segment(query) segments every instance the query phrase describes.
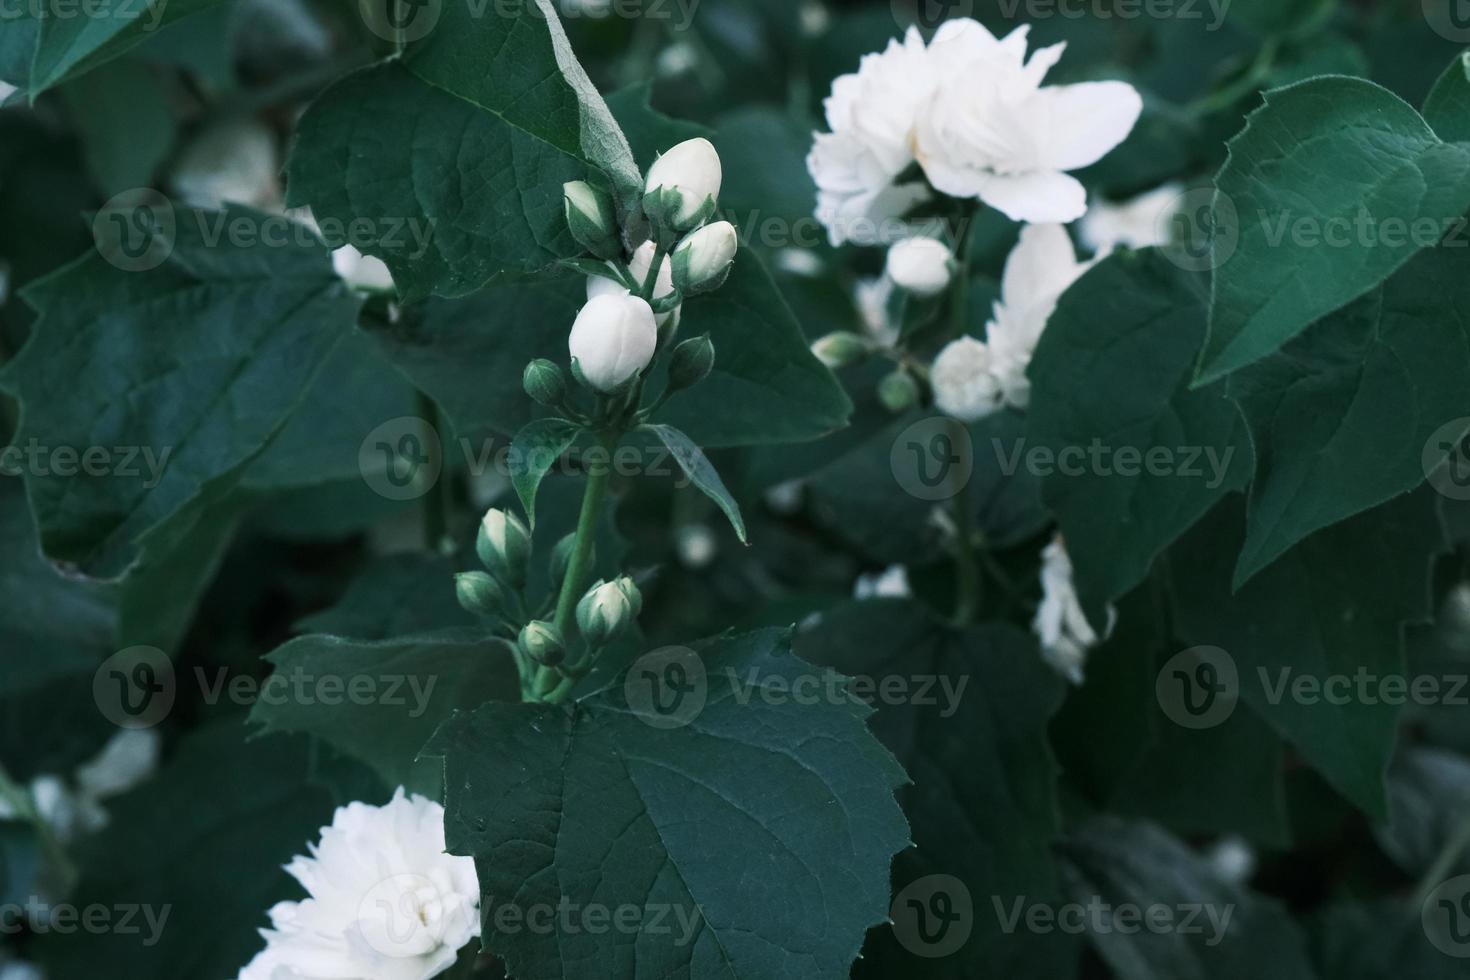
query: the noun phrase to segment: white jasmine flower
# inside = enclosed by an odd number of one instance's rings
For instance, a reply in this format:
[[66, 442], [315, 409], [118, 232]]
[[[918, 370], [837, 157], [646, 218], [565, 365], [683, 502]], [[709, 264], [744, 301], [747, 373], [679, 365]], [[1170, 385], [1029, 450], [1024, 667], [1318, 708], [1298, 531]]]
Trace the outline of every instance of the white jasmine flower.
[[658, 329], [652, 309], [646, 301], [623, 291], [595, 296], [578, 314], [569, 337], [569, 351], [586, 382], [594, 389], [606, 393], [615, 391], [638, 375], [652, 360], [658, 337]]
[[358, 802], [338, 809], [307, 857], [299, 856], [284, 868], [310, 893], [304, 900], [281, 902], [269, 910], [272, 928], [260, 931], [267, 945], [239, 974], [239, 980], [428, 980], [453, 966], [461, 948], [479, 934], [479, 889], [473, 858], [446, 855], [442, 806], [419, 796], [406, 796], [401, 787], [388, 805], [377, 807]]
[[733, 225], [726, 220], [705, 225], [686, 236], [675, 248], [665, 263], [664, 268], [672, 267], [674, 282], [685, 296], [713, 290], [723, 284], [728, 277], [739, 246], [738, 235]]
[[717, 203], [722, 185], [722, 164], [713, 144], [702, 136], [677, 144], [659, 157], [650, 168], [645, 183], [645, 196], [660, 192], [672, 201], [667, 219], [675, 230], [687, 231], [700, 222], [702, 214], [707, 216], [711, 200]]
[[701, 569], [710, 565], [716, 557], [718, 550], [717, 538], [711, 528], [704, 524], [687, 524], [679, 528], [675, 537], [676, 549], [680, 562], [690, 569]]
[[208, 126], [185, 147], [170, 178], [170, 184], [176, 195], [188, 205], [201, 208], [219, 208], [229, 201], [271, 211], [280, 211], [281, 190], [278, 179], [279, 166], [275, 136], [266, 126], [251, 118], [238, 118]]
[[1002, 386], [996, 375], [995, 357], [986, 343], [967, 336], [954, 341], [941, 350], [930, 369], [930, 380], [936, 407], [945, 414], [966, 423], [976, 422], [1000, 409], [1003, 398]]
[[1138, 249], [1169, 244], [1173, 239], [1170, 223], [1177, 211], [1184, 186], [1178, 183], [1168, 183], [1154, 190], [1120, 203], [1095, 200], [1078, 225], [1079, 238], [1084, 245], [1095, 253], [1104, 254], [1119, 246]]
[[352, 245], [348, 244], [334, 251], [332, 255], [333, 266], [338, 276], [351, 286], [358, 289], [377, 292], [387, 292], [394, 290], [394, 282], [391, 273], [385, 263], [377, 257], [366, 255]]
[[1086, 189], [1067, 173], [1094, 164], [1128, 136], [1142, 111], [1142, 100], [1135, 89], [1123, 82], [1096, 82], [1062, 86], [1041, 86], [1045, 75], [1061, 59], [1064, 43], [1038, 50], [1027, 61], [1028, 26], [1022, 26], [1000, 41], [974, 20], [946, 22], [931, 44], [941, 78], [933, 98], [922, 105], [914, 129], [914, 153], [934, 187], [949, 196], [978, 199], [1018, 222], [1068, 222], [1081, 217], [1086, 209]]
[[681, 75], [696, 68], [699, 62], [699, 52], [694, 46], [686, 42], [677, 42], [665, 48], [658, 56], [656, 64], [656, 73], [661, 77], [672, 77]]
[[855, 584], [853, 597], [859, 600], [893, 598], [909, 598], [912, 594], [906, 568], [901, 565], [892, 565], [882, 572], [861, 575]]
[[[648, 276], [656, 251], [656, 244], [650, 240], [641, 245], [634, 253], [628, 265], [635, 283], [641, 286]], [[611, 279], [600, 276], [588, 276], [587, 281], [587, 296], [589, 300], [604, 295], [627, 295], [631, 292]], [[654, 300], [663, 299], [674, 292], [673, 269], [670, 259], [667, 255], [660, 267], [654, 290]], [[657, 325], [660, 331], [671, 331], [677, 329], [682, 310], [682, 304], [657, 316]]]
[[827, 32], [831, 25], [832, 17], [822, 0], [805, 0], [801, 4], [799, 15], [800, 24], [803, 34], [809, 38], [815, 38]]
[[775, 264], [780, 271], [795, 276], [806, 278], [816, 278], [822, 275], [824, 267], [822, 261], [814, 251], [793, 246], [780, 249], [775, 255]]
[[78, 767], [70, 780], [54, 774], [39, 775], [30, 784], [29, 793], [36, 815], [47, 823], [57, 838], [65, 842], [103, 829], [109, 821], [104, 802], [142, 783], [156, 770], [160, 751], [160, 736], [152, 729], [121, 730], [111, 737], [96, 757]]
[[859, 280], [854, 288], [854, 301], [868, 333], [882, 346], [894, 346], [899, 338], [900, 325], [893, 322], [889, 306], [895, 286], [894, 282], [886, 275]]
[[1030, 225], [1022, 230], [1019, 242], [1008, 257], [1003, 275], [1001, 299], [994, 305], [992, 318], [987, 327], [987, 338], [994, 360], [994, 370], [1001, 384], [1006, 403], [1023, 409], [1029, 406], [1030, 384], [1026, 372], [1038, 342], [1063, 293], [1098, 261], [1080, 262], [1065, 229], [1059, 225]]
[[1256, 852], [1248, 842], [1238, 836], [1232, 835], [1222, 838], [1213, 844], [1206, 854], [1206, 859], [1218, 877], [1232, 884], [1243, 885], [1254, 875], [1258, 861]]
[[886, 274], [897, 286], [918, 297], [933, 297], [943, 292], [950, 284], [954, 271], [954, 257], [948, 246], [931, 237], [913, 237], [899, 242], [890, 248], [886, 262]]
[[[1079, 686], [1083, 681], [1088, 652], [1102, 640], [1087, 619], [1074, 586], [1071, 562], [1059, 535], [1042, 552], [1041, 582], [1044, 597], [1031, 626], [1040, 640], [1043, 658], [1047, 664], [1072, 683]], [[1111, 632], [1114, 616], [1113, 610], [1109, 609], [1109, 622], [1104, 633]]]
[[763, 496], [766, 505], [773, 512], [782, 516], [792, 516], [801, 510], [804, 497], [804, 482], [798, 479], [783, 482], [767, 489]]

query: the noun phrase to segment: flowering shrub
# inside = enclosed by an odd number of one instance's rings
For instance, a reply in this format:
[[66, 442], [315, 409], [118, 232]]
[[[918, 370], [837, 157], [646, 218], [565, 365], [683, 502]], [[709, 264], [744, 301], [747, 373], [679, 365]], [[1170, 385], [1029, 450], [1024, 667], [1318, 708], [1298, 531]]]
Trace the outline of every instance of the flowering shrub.
[[0, 979], [337, 980], [876, 977], [1364, 980], [1461, 976], [1470, 957], [1470, 518], [1470, 35], [1454, 0], [1013, 3], [787, 0], [265, 0], [74, 4], [42, 0], [0, 14]]

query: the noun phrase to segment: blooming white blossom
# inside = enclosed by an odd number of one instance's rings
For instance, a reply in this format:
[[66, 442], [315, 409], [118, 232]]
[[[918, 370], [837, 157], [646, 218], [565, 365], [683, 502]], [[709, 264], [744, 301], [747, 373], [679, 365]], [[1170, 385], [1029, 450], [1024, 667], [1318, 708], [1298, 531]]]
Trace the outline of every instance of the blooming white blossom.
[[[1087, 620], [1073, 582], [1072, 565], [1061, 538], [1057, 536], [1042, 552], [1041, 582], [1043, 598], [1031, 626], [1040, 640], [1043, 659], [1055, 670], [1074, 684], [1082, 684], [1088, 652], [1102, 640], [1099, 634]], [[1109, 621], [1104, 632], [1111, 632], [1115, 611], [1108, 609]]]
[[207, 127], [184, 148], [170, 178], [170, 184], [176, 195], [189, 205], [202, 208], [219, 208], [229, 201], [271, 211], [280, 211], [281, 191], [278, 178], [278, 159], [275, 135], [258, 120], [241, 117]]
[[947, 245], [931, 237], [913, 237], [901, 241], [890, 247], [886, 262], [886, 274], [897, 286], [918, 297], [933, 297], [944, 291], [951, 282], [954, 272], [954, 256]]
[[238, 980], [426, 980], [453, 966], [461, 948], [479, 934], [479, 889], [473, 858], [446, 855], [442, 806], [420, 796], [406, 796], [401, 787], [388, 804], [380, 807], [358, 802], [339, 808], [308, 856], [297, 856], [285, 868], [310, 894], [305, 900], [280, 902], [269, 910], [272, 928], [260, 930], [267, 946], [240, 972]]
[[942, 349], [930, 369], [930, 380], [936, 406], [942, 412], [965, 423], [973, 423], [999, 410], [1003, 401], [1003, 390], [996, 373], [995, 357], [987, 344], [967, 336], [952, 342]]
[[652, 309], [646, 301], [625, 291], [599, 295], [590, 300], [578, 314], [569, 338], [569, 351], [586, 382], [596, 390], [607, 393], [617, 390], [641, 372], [652, 361], [658, 338], [658, 329]]
[[953, 197], [976, 198], [1019, 222], [1070, 222], [1086, 211], [1086, 191], [1068, 172], [1093, 164], [1125, 139], [1141, 114], [1142, 102], [1136, 90], [1122, 82], [1096, 82], [1062, 86], [1042, 86], [1046, 73], [1061, 59], [1064, 44], [1040, 49], [1027, 60], [1029, 27], [1023, 25], [1001, 40], [974, 19], [946, 21], [927, 46], [916, 28], [861, 61], [858, 72], [837, 78], [825, 106], [830, 133], [818, 133], [807, 164], [818, 188], [817, 217], [827, 226], [832, 244], [881, 239], [875, 231], [929, 197], [928, 188], [917, 182], [898, 184], [897, 179], [916, 161], [934, 188]]
[[861, 575], [855, 583], [854, 598], [859, 599], [909, 598], [912, 594], [907, 569], [901, 565], [892, 565], [882, 572]]
[[1177, 212], [1184, 187], [1177, 182], [1167, 184], [1126, 201], [1116, 203], [1095, 200], [1078, 225], [1079, 237], [1083, 245], [1098, 254], [1105, 254], [1119, 246], [1136, 249], [1169, 244], [1172, 240], [1170, 222]]
[[334, 271], [349, 285], [358, 289], [376, 292], [386, 292], [395, 289], [391, 272], [381, 259], [364, 254], [354, 246], [349, 244], [337, 249], [332, 253]]
[[987, 339], [993, 359], [993, 370], [1008, 404], [1023, 409], [1029, 406], [1030, 384], [1026, 371], [1042, 334], [1063, 293], [1097, 261], [1080, 262], [1065, 229], [1059, 225], [1030, 225], [1022, 230], [1019, 242], [1008, 257], [1003, 274], [1001, 298], [994, 306], [991, 320], [987, 327]]
[[[641, 286], [648, 276], [656, 251], [656, 244], [651, 239], [636, 249], [627, 265], [635, 283]], [[587, 296], [589, 300], [604, 295], [627, 295], [631, 292], [612, 279], [596, 275], [587, 277]], [[674, 292], [673, 268], [669, 257], [665, 257], [655, 282], [654, 301], [665, 298]], [[682, 303], [673, 309], [657, 315], [656, 322], [660, 331], [666, 333], [677, 330], [682, 311]]]

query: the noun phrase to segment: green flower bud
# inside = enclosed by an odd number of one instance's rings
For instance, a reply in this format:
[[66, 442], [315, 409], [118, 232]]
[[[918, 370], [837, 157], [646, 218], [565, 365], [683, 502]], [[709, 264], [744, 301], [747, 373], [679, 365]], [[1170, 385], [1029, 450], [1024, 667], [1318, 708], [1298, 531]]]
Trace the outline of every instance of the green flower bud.
[[498, 508], [491, 508], [485, 515], [480, 524], [476, 546], [478, 556], [487, 569], [500, 580], [516, 589], [521, 589], [525, 585], [531, 548], [531, 535], [525, 524], [514, 514]]
[[508, 603], [503, 587], [490, 575], [480, 570], [455, 574], [456, 595], [461, 606], [471, 613], [482, 616], [492, 617], [501, 615]]
[[900, 414], [917, 405], [920, 395], [918, 382], [904, 370], [900, 369], [887, 375], [879, 382], [877, 390], [880, 401], [891, 413]]
[[623, 631], [634, 621], [641, 610], [642, 602], [641, 593], [631, 579], [623, 577], [609, 583], [600, 581], [590, 588], [577, 605], [576, 612], [578, 625], [590, 648], [600, 647]]
[[550, 407], [557, 407], [564, 398], [566, 391], [566, 378], [560, 367], [547, 359], [535, 359], [527, 365], [523, 374], [523, 387], [527, 394], [539, 404]]
[[835, 370], [854, 364], [869, 354], [871, 349], [868, 341], [855, 333], [839, 331], [825, 335], [812, 345], [812, 352], [828, 367]]
[[722, 286], [728, 277], [738, 248], [738, 238], [734, 226], [727, 221], [720, 221], [700, 228], [683, 239], [675, 249], [672, 258], [672, 272], [674, 285], [685, 295], [694, 295], [715, 290]]
[[715, 362], [715, 353], [713, 345], [707, 334], [686, 340], [675, 347], [671, 356], [669, 372], [669, 382], [670, 390], [680, 390], [696, 384], [709, 375]]
[[555, 666], [563, 661], [565, 654], [565, 646], [561, 635], [551, 623], [540, 620], [535, 620], [522, 627], [517, 640], [517, 645], [521, 652], [534, 662], [546, 666]]
[[567, 224], [576, 241], [598, 258], [609, 260], [620, 257], [622, 251], [614, 203], [610, 195], [587, 182], [575, 181], [564, 184], [564, 205]]

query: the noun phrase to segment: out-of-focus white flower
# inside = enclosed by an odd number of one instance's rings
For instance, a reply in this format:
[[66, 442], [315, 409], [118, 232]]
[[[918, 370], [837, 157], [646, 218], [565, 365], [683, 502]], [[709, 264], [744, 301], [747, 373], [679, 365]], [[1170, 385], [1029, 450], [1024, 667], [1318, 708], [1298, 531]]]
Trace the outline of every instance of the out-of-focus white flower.
[[894, 598], [909, 598], [912, 594], [906, 567], [899, 565], [894, 565], [879, 573], [872, 573], [859, 576], [854, 586], [854, 598], [860, 600]]
[[818, 189], [816, 216], [826, 227], [834, 247], [849, 241], [872, 243], [882, 240], [881, 229], [931, 195], [922, 182], [895, 185], [895, 179], [914, 162], [911, 135], [915, 118], [923, 104], [933, 96], [936, 75], [919, 30], [911, 27], [902, 40], [892, 40], [884, 51], [863, 56], [857, 73], [839, 76], [823, 106], [830, 133], [818, 133], [806, 163]]
[[1022, 230], [1019, 242], [1008, 257], [1003, 276], [1001, 298], [994, 306], [991, 320], [987, 328], [987, 338], [994, 360], [994, 370], [1001, 384], [1006, 403], [1023, 409], [1029, 406], [1030, 384], [1026, 371], [1042, 334], [1063, 293], [1098, 261], [1080, 262], [1065, 229], [1059, 225], [1030, 225]]
[[677, 42], [666, 47], [659, 53], [655, 67], [657, 75], [661, 77], [674, 77], [693, 70], [699, 64], [699, 53], [697, 48], [686, 42]]
[[820, 276], [824, 270], [823, 262], [814, 251], [793, 246], [780, 249], [775, 256], [775, 264], [779, 270], [788, 274], [805, 278], [815, 278]]
[[1119, 246], [1136, 249], [1169, 244], [1172, 240], [1170, 222], [1177, 212], [1184, 189], [1181, 183], [1169, 183], [1119, 204], [1096, 199], [1078, 225], [1079, 237], [1083, 245], [1098, 254], [1104, 254]]
[[874, 340], [884, 346], [893, 346], [899, 338], [900, 327], [890, 315], [890, 304], [896, 284], [886, 275], [859, 280], [854, 288], [854, 300], [865, 327]]
[[886, 262], [886, 274], [897, 286], [918, 297], [932, 297], [944, 291], [950, 284], [954, 271], [954, 257], [948, 246], [931, 237], [914, 237], [898, 242], [889, 249]]
[[211, 125], [199, 133], [183, 150], [170, 178], [172, 190], [185, 204], [202, 208], [220, 208], [228, 201], [271, 211], [281, 211], [281, 190], [278, 178], [279, 163], [275, 136], [265, 125], [251, 118], [238, 118]]
[[782, 516], [792, 516], [801, 510], [804, 497], [804, 483], [800, 480], [789, 480], [767, 489], [763, 495], [766, 505], [773, 512]]
[[310, 894], [305, 900], [280, 902], [268, 911], [273, 928], [261, 930], [267, 946], [239, 973], [239, 980], [357, 980], [428, 980], [453, 966], [461, 948], [479, 934], [479, 889], [473, 858], [446, 855], [442, 806], [419, 796], [406, 796], [401, 787], [387, 805], [379, 807], [357, 802], [338, 809], [308, 857], [298, 856], [285, 868]]
[[[641, 286], [648, 276], [657, 248], [653, 241], [647, 241], [636, 250], [627, 266], [636, 284]], [[611, 279], [596, 275], [587, 277], [587, 296], [589, 300], [604, 295], [628, 295], [630, 291]], [[673, 270], [670, 258], [666, 256], [661, 266], [655, 283], [654, 294], [655, 302], [674, 293]], [[671, 310], [657, 315], [656, 322], [660, 332], [666, 333], [677, 330], [682, 311], [682, 303]]]
[[930, 369], [930, 381], [936, 405], [943, 413], [966, 423], [973, 423], [992, 414], [1002, 406], [1003, 390], [996, 374], [994, 354], [985, 343], [968, 336], [955, 340], [942, 349]]
[[717, 537], [710, 527], [704, 524], [688, 524], [680, 527], [675, 536], [676, 551], [682, 564], [691, 569], [701, 569], [709, 566], [718, 553]]
[[600, 392], [612, 393], [637, 376], [652, 360], [658, 340], [658, 329], [652, 309], [646, 301], [625, 291], [599, 295], [589, 301], [578, 314], [569, 338], [569, 351], [587, 384]]
[[[1051, 667], [1073, 684], [1080, 685], [1083, 681], [1088, 652], [1102, 640], [1087, 619], [1074, 586], [1072, 564], [1061, 539], [1057, 536], [1042, 552], [1041, 579], [1043, 598], [1031, 626], [1039, 639], [1043, 658]], [[1111, 631], [1115, 612], [1110, 608], [1106, 633]]]
[[386, 292], [394, 290], [394, 282], [391, 272], [382, 260], [374, 256], [365, 255], [354, 246], [348, 244], [334, 251], [332, 255], [333, 266], [338, 276], [351, 286], [365, 291]]
[[822, 0], [804, 0], [800, 3], [799, 20], [803, 34], [809, 38], [815, 38], [825, 33], [830, 28], [832, 19], [831, 14]]
[[1231, 835], [1222, 838], [1213, 844], [1206, 853], [1206, 858], [1212, 868], [1220, 878], [1232, 884], [1243, 885], [1254, 875], [1258, 861], [1256, 852], [1247, 841], [1237, 836]]
[[79, 766], [70, 781], [53, 774], [37, 775], [28, 789], [36, 815], [46, 822], [58, 839], [66, 842], [102, 829], [109, 823], [104, 801], [139, 785], [156, 770], [160, 751], [160, 737], [156, 731], [150, 729], [122, 730], [109, 739], [97, 756]]
[[648, 196], [662, 191], [663, 207], [649, 208], [650, 212], [662, 212], [672, 228], [679, 231], [688, 230], [707, 218], [712, 200], [717, 203], [722, 184], [722, 165], [717, 152], [710, 141], [701, 136], [678, 144], [659, 157], [650, 168], [645, 183], [645, 205], [648, 209]]
[[0, 980], [44, 980], [44, 975], [39, 967], [24, 961], [6, 961], [0, 963]]
[[1142, 100], [1135, 89], [1123, 82], [1097, 82], [1060, 86], [1042, 86], [1042, 81], [1064, 52], [1064, 43], [1038, 50], [1027, 60], [1029, 26], [1021, 26], [1001, 41], [973, 19], [946, 22], [929, 45], [941, 77], [933, 99], [923, 104], [914, 129], [915, 155], [935, 189], [954, 197], [977, 198], [1017, 221], [1066, 223], [1081, 217], [1087, 208], [1084, 187], [1067, 173], [1095, 163], [1129, 136], [1142, 110]]

